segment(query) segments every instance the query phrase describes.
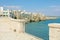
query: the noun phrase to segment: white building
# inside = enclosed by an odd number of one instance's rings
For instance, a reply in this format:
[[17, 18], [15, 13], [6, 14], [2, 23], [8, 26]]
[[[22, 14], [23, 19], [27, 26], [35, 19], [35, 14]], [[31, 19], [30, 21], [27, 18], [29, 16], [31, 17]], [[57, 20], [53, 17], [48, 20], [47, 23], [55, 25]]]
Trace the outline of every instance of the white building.
[[0, 16], [9, 16], [9, 11], [10, 13], [9, 9], [4, 10], [4, 8], [2, 7], [0, 7]]

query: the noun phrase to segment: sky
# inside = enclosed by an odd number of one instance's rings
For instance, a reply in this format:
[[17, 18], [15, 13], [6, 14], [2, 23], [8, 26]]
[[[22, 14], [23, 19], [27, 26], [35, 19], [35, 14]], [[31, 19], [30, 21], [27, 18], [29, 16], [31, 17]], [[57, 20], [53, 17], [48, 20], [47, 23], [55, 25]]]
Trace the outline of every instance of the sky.
[[60, 0], [0, 0], [0, 8], [2, 5], [2, 7], [10, 9], [14, 9], [18, 10], [16, 9], [20, 10], [18, 9], [22, 10], [26, 10], [28, 12], [40, 12], [42, 14], [49, 16], [60, 16]]

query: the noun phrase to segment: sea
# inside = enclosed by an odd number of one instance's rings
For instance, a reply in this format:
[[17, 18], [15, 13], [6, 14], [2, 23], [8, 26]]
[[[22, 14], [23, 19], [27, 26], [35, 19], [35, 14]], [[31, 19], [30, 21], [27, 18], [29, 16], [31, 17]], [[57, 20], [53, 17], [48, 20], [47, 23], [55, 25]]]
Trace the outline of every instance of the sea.
[[43, 39], [45, 40], [49, 40], [49, 28], [48, 24], [51, 23], [60, 23], [60, 18], [52, 20], [46, 20], [38, 22], [32, 22], [25, 25], [26, 26], [26, 30], [25, 31], [30, 34]]

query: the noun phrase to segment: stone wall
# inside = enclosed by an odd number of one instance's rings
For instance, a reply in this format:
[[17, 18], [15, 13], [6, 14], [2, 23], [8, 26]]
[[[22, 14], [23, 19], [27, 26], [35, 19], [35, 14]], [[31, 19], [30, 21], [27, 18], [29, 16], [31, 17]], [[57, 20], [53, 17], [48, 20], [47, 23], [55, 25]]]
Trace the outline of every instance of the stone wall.
[[25, 32], [25, 20], [23, 19], [14, 19], [5, 17], [1, 17], [0, 20], [0, 40], [44, 40], [42, 38], [38, 38], [38, 37], [32, 35]]

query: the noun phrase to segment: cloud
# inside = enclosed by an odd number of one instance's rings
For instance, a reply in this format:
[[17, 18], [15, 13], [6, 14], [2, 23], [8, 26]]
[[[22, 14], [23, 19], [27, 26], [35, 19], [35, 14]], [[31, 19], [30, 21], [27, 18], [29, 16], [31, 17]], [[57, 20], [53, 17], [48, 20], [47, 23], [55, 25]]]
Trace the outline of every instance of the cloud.
[[56, 6], [48, 6], [52, 8], [53, 7], [58, 7]]
[[53, 5], [55, 6], [51, 6], [47, 7], [52, 11], [56, 11], [54, 12], [58, 11], [56, 12], [60, 11], [60, 6], [58, 5]]
[[60, 7], [60, 5], [52, 5], [48, 7], [55, 8], [53, 7], [57, 8], [55, 7]]
[[48, 6], [44, 8], [40, 9], [40, 12], [44, 13], [45, 15], [54, 16], [60, 16], [60, 6], [58, 5], [59, 6], [55, 5], [54, 5], [52, 6]]
[[21, 6], [13, 5], [9, 5], [11, 6], [4, 6], [5, 8], [12, 9], [21, 9]]

